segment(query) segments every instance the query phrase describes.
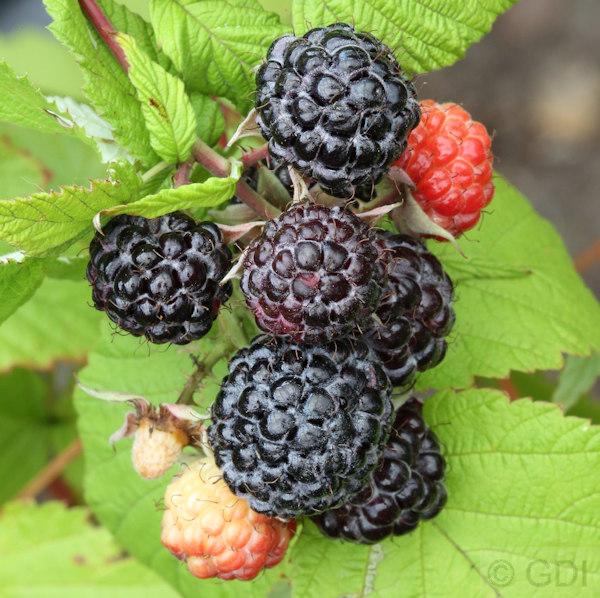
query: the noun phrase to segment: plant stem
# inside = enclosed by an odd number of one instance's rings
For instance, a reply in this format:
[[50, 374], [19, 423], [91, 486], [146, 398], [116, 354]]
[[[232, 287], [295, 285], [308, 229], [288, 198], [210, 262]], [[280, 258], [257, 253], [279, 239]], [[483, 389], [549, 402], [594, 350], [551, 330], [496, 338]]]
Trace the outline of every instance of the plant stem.
[[220, 98], [213, 96], [212, 99], [218, 103], [224, 118], [226, 126], [229, 127], [237, 126], [237, 123], [241, 122], [242, 117], [240, 113], [232, 107], [229, 103], [224, 101]]
[[230, 175], [231, 171], [231, 165], [230, 161], [216, 152], [202, 140], [198, 139], [195, 143], [192, 152], [194, 159], [213, 175], [220, 177], [226, 177]]
[[179, 166], [175, 173], [173, 177], [173, 187], [176, 188], [190, 183], [190, 176], [195, 162], [192, 158]]
[[262, 160], [266, 158], [268, 154], [268, 147], [266, 144], [258, 148], [253, 149], [243, 154], [241, 158], [242, 163], [245, 169], [250, 168], [258, 163]]
[[227, 341], [215, 343], [212, 349], [201, 362], [198, 361], [195, 369], [189, 377], [177, 400], [177, 404], [193, 404], [193, 397], [203, 379], [210, 374], [215, 364], [231, 350], [231, 344]]
[[[216, 152], [209, 146], [201, 140], [197, 140], [192, 151], [194, 159], [213, 175], [221, 177], [229, 176], [231, 169], [231, 162]], [[251, 208], [262, 218], [270, 219], [278, 216], [281, 212], [267, 201], [259, 194], [252, 190], [248, 184], [241, 179], [236, 186], [236, 194], [238, 198]]]
[[26, 500], [33, 499], [59, 477], [67, 466], [70, 463], [81, 454], [82, 448], [81, 440], [77, 438], [42, 469], [21, 491], [18, 495], [19, 499]]
[[79, 0], [80, 7], [103, 40], [121, 66], [126, 74], [129, 70], [129, 64], [126, 59], [125, 52], [117, 42], [115, 38], [117, 31], [97, 3], [96, 0]]
[[600, 240], [597, 240], [574, 259], [576, 269], [580, 274], [585, 272], [596, 263], [600, 262]]
[[146, 183], [161, 172], [167, 168], [171, 166], [171, 164], [162, 160], [147, 171], [141, 175], [142, 182]]
[[236, 193], [237, 197], [258, 214], [262, 219], [270, 219], [275, 218], [281, 214], [281, 211], [264, 199], [261, 195], [255, 192], [245, 181], [241, 180], [237, 182]]

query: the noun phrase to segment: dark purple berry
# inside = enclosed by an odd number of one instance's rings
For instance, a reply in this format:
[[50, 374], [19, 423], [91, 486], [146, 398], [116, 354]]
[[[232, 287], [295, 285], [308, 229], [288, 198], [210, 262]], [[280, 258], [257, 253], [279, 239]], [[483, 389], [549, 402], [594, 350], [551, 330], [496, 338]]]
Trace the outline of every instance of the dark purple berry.
[[432, 368], [439, 364], [446, 354], [447, 344], [446, 338], [454, 325], [455, 315], [452, 307], [454, 292], [452, 282], [435, 256], [430, 253], [422, 243], [412, 237], [378, 230], [376, 234], [379, 251], [386, 269], [386, 282], [376, 314], [379, 322], [372, 320], [369, 328], [365, 332], [365, 338], [380, 358], [393, 385], [407, 390], [414, 382], [417, 372]]
[[368, 483], [356, 497], [340, 508], [325, 512], [313, 518], [323, 533], [329, 536], [364, 544], [372, 544], [392, 535], [402, 535], [416, 528], [420, 520], [433, 518], [441, 511], [446, 502], [447, 496], [444, 484], [445, 464], [436, 436], [426, 425], [422, 418], [420, 402], [412, 398], [398, 410], [382, 459]]
[[288, 336], [297, 342], [322, 343], [345, 335], [367, 322], [377, 305], [381, 294], [382, 270], [377, 264], [378, 254], [371, 229], [350, 211], [340, 207], [328, 207], [312, 204], [302, 204], [294, 206], [275, 220], [267, 223], [261, 236], [254, 240], [247, 250], [241, 284], [248, 306], [255, 315], [259, 327], [269, 333]]
[[217, 226], [208, 222], [199, 224], [184, 214], [177, 212], [153, 219], [124, 215], [113, 218], [105, 228], [103, 234], [97, 233], [90, 245], [90, 260], [87, 271], [87, 278], [91, 285], [94, 304], [97, 309], [106, 312], [110, 319], [120, 327], [136, 336], [144, 336], [153, 343], [185, 344], [202, 337], [208, 332], [222, 303], [231, 295], [231, 283], [221, 286], [220, 282], [231, 267], [231, 255]]

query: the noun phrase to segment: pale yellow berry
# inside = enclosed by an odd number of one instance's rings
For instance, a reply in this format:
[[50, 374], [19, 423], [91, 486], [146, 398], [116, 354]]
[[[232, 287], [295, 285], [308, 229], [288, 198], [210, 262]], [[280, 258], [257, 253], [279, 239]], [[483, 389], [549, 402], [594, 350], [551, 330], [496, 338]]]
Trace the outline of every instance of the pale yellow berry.
[[132, 459], [134, 467], [140, 476], [146, 479], [155, 479], [162, 476], [177, 460], [188, 441], [186, 433], [178, 429], [166, 430], [158, 429], [153, 421], [144, 417], [140, 422], [136, 431], [132, 451]]

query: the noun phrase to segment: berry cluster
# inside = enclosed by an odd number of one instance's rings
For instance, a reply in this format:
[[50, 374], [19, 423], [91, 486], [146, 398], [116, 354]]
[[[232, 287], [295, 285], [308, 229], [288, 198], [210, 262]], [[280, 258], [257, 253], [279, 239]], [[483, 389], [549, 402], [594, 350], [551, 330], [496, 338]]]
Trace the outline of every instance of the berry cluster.
[[[407, 393], [419, 372], [438, 365], [445, 356], [448, 336], [454, 324], [454, 285], [434, 255], [416, 238], [375, 228], [367, 217], [334, 198], [374, 198], [374, 188], [395, 161], [414, 182], [413, 195], [430, 217], [456, 235], [474, 225], [492, 196], [490, 143], [485, 128], [453, 104], [417, 103], [414, 87], [404, 76], [390, 50], [375, 38], [342, 23], [295, 36], [286, 35], [274, 42], [257, 76], [258, 123], [269, 144], [268, 166], [291, 195], [299, 183], [290, 167], [329, 195], [322, 205], [311, 202], [292, 204], [249, 239], [242, 236], [238, 268], [234, 267], [221, 227], [176, 213], [152, 219], [118, 215], [92, 240], [87, 278], [92, 283], [94, 304], [123, 329], [156, 343], [186, 344], [205, 335], [233, 290], [227, 274], [241, 270], [241, 292], [263, 333], [233, 356], [210, 413], [211, 425], [190, 424], [182, 405], [168, 405], [171, 416], [137, 415], [128, 431], [135, 430], [134, 464], [147, 479], [160, 476], [178, 459], [184, 446], [200, 447], [202, 437], [208, 457], [197, 460], [166, 489], [162, 541], [198, 577], [250, 579], [282, 559], [299, 516], [311, 516], [326, 535], [368, 544], [415, 529], [420, 520], [435, 517], [445, 504], [444, 462], [437, 439], [422, 419], [420, 402], [412, 398], [394, 414], [391, 392]], [[259, 164], [247, 169], [243, 179], [260, 195]]]

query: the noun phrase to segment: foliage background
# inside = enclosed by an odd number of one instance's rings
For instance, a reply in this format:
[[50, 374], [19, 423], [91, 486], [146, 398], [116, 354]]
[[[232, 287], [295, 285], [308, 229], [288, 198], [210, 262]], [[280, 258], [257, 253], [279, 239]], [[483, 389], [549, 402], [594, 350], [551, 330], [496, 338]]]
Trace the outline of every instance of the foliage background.
[[[539, 212], [553, 220], [597, 295], [600, 291], [599, 261], [595, 261], [600, 215], [598, 185], [600, 117], [595, 105], [600, 91], [599, 64], [590, 59], [598, 3], [583, 1], [525, 0], [499, 19], [491, 35], [468, 51], [467, 58], [452, 67], [417, 78], [421, 96], [459, 101], [496, 132], [496, 166], [531, 199]], [[81, 273], [75, 268], [59, 268], [40, 286], [35, 270], [28, 277], [33, 298], [0, 327], [0, 369], [12, 372], [0, 378], [1, 501], [15, 496], [51, 459], [73, 443], [76, 436], [70, 393], [71, 361], [79, 362], [96, 339], [101, 317], [86, 307], [87, 289], [75, 280]], [[453, 498], [453, 511], [439, 526], [430, 526], [400, 544], [386, 545], [400, 563], [403, 554], [427, 550], [439, 555], [439, 562], [456, 559], [456, 552], [448, 549], [448, 533], [474, 552], [515, 550], [520, 560], [539, 553], [527, 538], [520, 545], [511, 526], [497, 528], [493, 546], [478, 547], [476, 535], [467, 530], [495, 526], [503, 519], [485, 520], [485, 512], [476, 512], [469, 503], [470, 494], [486, 489], [478, 508], [510, 515], [510, 501], [520, 502], [548, 519], [545, 525], [534, 519], [524, 524], [543, 530], [546, 542], [568, 546], [550, 555], [572, 558], [570, 547], [594, 546], [592, 522], [586, 520], [586, 509], [598, 506], [586, 501], [585, 508], [569, 510], [569, 523], [551, 522], [593, 490], [583, 482], [572, 493], [549, 500], [545, 494], [503, 496], [503, 480], [490, 480], [487, 471], [508, 466], [500, 448], [512, 431], [502, 398], [491, 390], [477, 397], [480, 412], [465, 417], [463, 412], [475, 398], [466, 392], [452, 398], [457, 420], [466, 430], [461, 444], [443, 433], [449, 416], [437, 408], [448, 396], [438, 397], [428, 404], [429, 416], [456, 462], [451, 478], [460, 479], [462, 466], [471, 478]], [[134, 560], [121, 558], [120, 549], [105, 530], [90, 525], [86, 510], [64, 511], [54, 503], [39, 509], [11, 505], [0, 525], [0, 597], [5, 586], [17, 594], [41, 596], [59, 587], [63, 595], [151, 595], [170, 596], [172, 591], [159, 578]], [[83, 416], [80, 431], [89, 450], [87, 501], [120, 543], [144, 563], [157, 568], [185, 595], [193, 595], [198, 586], [167, 553], [156, 549], [155, 532], [149, 528], [140, 537], [135, 515], [158, 520], [161, 487], [132, 482], [122, 494], [114, 490], [123, 478], [132, 476], [126, 450], [119, 451], [117, 470], [104, 468], [104, 462], [115, 459], [105, 444], [106, 432], [118, 426], [122, 414], [76, 394], [76, 407]], [[39, 2], [2, 3], [0, 53], [19, 73], [26, 72], [46, 94], [81, 96], [81, 78], [73, 61], [40, 26], [49, 22]], [[0, 129], [0, 177], [4, 183], [0, 198], [29, 194], [46, 183], [47, 172], [39, 166], [42, 155], [53, 174], [52, 184], [83, 181], [100, 172], [91, 153], [69, 139], [61, 143], [4, 125]], [[188, 375], [189, 362], [173, 352], [141, 354], [130, 339], [110, 340], [106, 325], [103, 339], [81, 376], [89, 385], [115, 383], [122, 390], [144, 393], [156, 401], [174, 397]], [[509, 446], [514, 451], [527, 435], [540, 436], [546, 461], [534, 473], [541, 488], [560, 486], [560, 471], [568, 470], [585, 480], [587, 472], [597, 470], [598, 438], [572, 420], [560, 420], [552, 407], [523, 405], [512, 409], [529, 422]], [[301, 542], [315, 547], [301, 552], [288, 571], [314, 574], [296, 589], [300, 595], [351, 593], [378, 557], [377, 551], [352, 547], [339, 552], [309, 529]], [[557, 388], [557, 374], [513, 374], [499, 385], [515, 395], [557, 400], [574, 413], [600, 421], [593, 383], [600, 365], [595, 361], [572, 359]], [[409, 593], [426, 593], [420, 584], [443, 588], [445, 570], [419, 569], [411, 558], [398, 577], [393, 565], [379, 567], [377, 579], [360, 590], [386, 595], [400, 579]], [[41, 497], [82, 503], [82, 461], [77, 458]], [[452, 568], [454, 581], [480, 588], [467, 562]], [[148, 376], [142, 389], [130, 372], [135, 366], [146, 367], [156, 359], [156, 378]], [[44, 323], [50, 317], [63, 332], [58, 350], [55, 337]], [[258, 596], [276, 579], [269, 574], [251, 591]], [[234, 595], [237, 586], [228, 589], [212, 584], [214, 595]], [[519, 596], [532, 590], [519, 579], [511, 589]], [[590, 455], [585, 463], [571, 459], [580, 447]], [[124, 4], [144, 12], [144, 0], [130, 0]], [[14, 142], [33, 149], [26, 155], [13, 152]], [[487, 445], [468, 433], [469, 428], [482, 430]], [[349, 578], [335, 575], [335, 585], [327, 575], [343, 567]], [[462, 511], [470, 525], [457, 526], [456, 512]], [[470, 456], [484, 466], [479, 470], [462, 462]], [[504, 430], [494, 427], [495, 417], [507, 417]], [[522, 208], [516, 195], [509, 205], [518, 213]], [[536, 460], [528, 443], [522, 444], [523, 453]], [[568, 442], [569, 434], [578, 434], [578, 445]], [[435, 373], [423, 384], [435, 387]], [[40, 374], [22, 368], [31, 366], [46, 371]], [[22, 571], [34, 572], [23, 583]], [[79, 311], [65, 313], [65, 303]], [[265, 5], [276, 6], [278, 1], [262, 0]], [[77, 330], [69, 331], [70, 322], [77, 321]], [[15, 409], [15, 398], [27, 396]], [[53, 363], [58, 351], [62, 363]]]

